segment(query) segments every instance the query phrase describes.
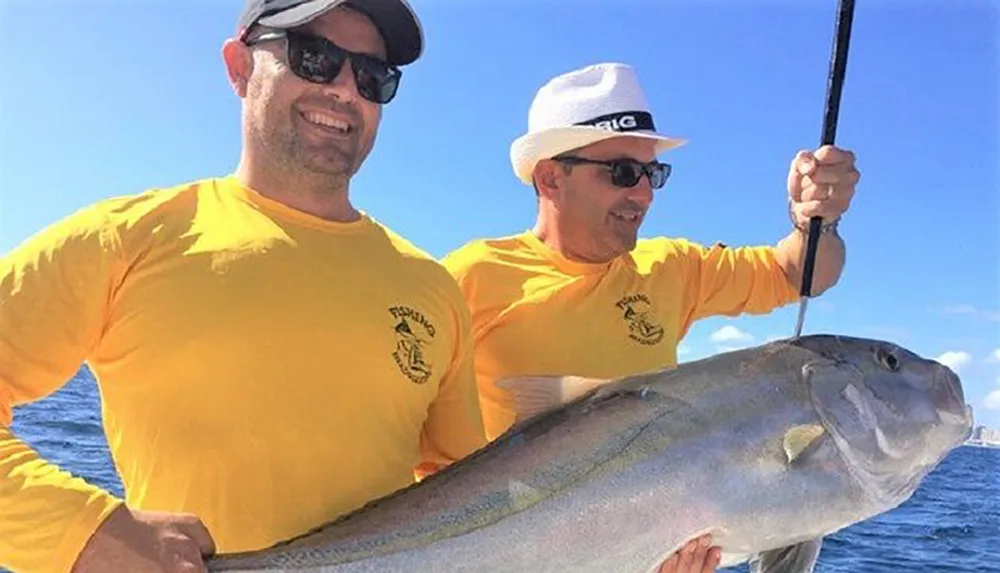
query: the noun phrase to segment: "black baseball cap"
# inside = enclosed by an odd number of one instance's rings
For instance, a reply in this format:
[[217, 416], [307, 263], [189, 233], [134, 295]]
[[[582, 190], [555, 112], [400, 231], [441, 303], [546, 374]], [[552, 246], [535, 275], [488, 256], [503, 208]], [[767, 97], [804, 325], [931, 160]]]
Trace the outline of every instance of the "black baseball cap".
[[410, 64], [418, 59], [423, 49], [423, 32], [418, 18], [407, 0], [246, 0], [238, 23], [240, 36], [252, 26], [258, 24], [275, 28], [291, 28], [303, 25], [337, 6], [346, 5], [367, 15], [379, 30], [386, 44], [387, 60], [392, 64], [399, 66]]

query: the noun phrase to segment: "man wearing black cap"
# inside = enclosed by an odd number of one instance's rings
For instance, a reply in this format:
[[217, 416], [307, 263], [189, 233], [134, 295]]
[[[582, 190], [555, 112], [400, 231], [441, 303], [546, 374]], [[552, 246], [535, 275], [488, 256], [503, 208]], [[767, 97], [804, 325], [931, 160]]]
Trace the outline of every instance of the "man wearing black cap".
[[[383, 106], [395, 98], [403, 66], [419, 58], [423, 45], [419, 22], [404, 0], [249, 0], [236, 36], [222, 47], [229, 80], [242, 102], [242, 152], [233, 174], [101, 201], [51, 225], [0, 259], [0, 565], [20, 573], [205, 572], [204, 555], [265, 547], [306, 531], [470, 453], [485, 442], [476, 397], [467, 307], [455, 282], [441, 264], [350, 204], [349, 183], [372, 149]], [[99, 383], [108, 445], [125, 488], [125, 499], [69, 475], [10, 433], [13, 406], [36, 400], [58, 389], [85, 360]]]

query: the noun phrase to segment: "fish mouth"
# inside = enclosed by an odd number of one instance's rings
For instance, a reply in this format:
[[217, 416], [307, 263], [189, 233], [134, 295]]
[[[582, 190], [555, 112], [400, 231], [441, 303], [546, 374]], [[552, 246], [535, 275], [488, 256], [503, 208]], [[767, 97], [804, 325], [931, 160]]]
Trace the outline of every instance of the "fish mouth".
[[956, 373], [946, 366], [938, 364], [934, 379], [934, 387], [937, 391], [936, 400], [938, 407], [938, 414], [942, 423], [963, 428], [965, 432], [971, 435], [972, 427], [972, 409], [965, 401], [964, 390], [960, 378]]

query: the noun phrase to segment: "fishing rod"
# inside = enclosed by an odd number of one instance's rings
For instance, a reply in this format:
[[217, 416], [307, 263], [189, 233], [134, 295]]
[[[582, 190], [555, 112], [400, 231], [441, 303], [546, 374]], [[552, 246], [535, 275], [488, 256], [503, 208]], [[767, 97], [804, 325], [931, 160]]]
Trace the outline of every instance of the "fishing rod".
[[[839, 0], [830, 68], [829, 72], [821, 140], [821, 145], [833, 145], [835, 140], [840, 103], [846, 69], [849, 43], [853, 20], [854, 0]], [[811, 293], [816, 254], [821, 233], [822, 217], [813, 215], [810, 220], [807, 238], [807, 245], [802, 275], [800, 307], [794, 337], [799, 337], [802, 331], [806, 310]]]

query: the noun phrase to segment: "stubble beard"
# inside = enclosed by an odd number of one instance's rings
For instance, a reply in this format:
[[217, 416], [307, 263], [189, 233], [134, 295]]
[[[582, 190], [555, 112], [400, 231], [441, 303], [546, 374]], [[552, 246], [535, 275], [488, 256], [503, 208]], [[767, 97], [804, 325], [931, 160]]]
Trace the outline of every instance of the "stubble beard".
[[638, 238], [638, 230], [613, 229], [609, 229], [609, 234], [613, 237], [612, 242], [612, 248], [620, 255], [631, 251], [636, 247]]
[[321, 146], [307, 144], [290, 123], [281, 128], [257, 129], [254, 137], [265, 154], [266, 161], [290, 181], [294, 181], [299, 186], [305, 186], [319, 191], [342, 192], [347, 189], [349, 181], [358, 170], [363, 159], [357, 135], [339, 144], [330, 144]]

